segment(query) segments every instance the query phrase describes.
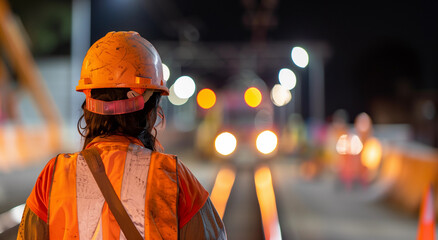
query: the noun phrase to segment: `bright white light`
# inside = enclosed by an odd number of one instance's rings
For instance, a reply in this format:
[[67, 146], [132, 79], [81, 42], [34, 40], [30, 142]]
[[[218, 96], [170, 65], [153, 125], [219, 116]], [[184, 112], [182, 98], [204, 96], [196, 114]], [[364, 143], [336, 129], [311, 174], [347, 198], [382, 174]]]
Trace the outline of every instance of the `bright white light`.
[[237, 143], [237, 141], [234, 135], [228, 132], [223, 132], [216, 137], [215, 142], [215, 147], [217, 152], [225, 156], [231, 154], [235, 150]]
[[345, 134], [341, 135], [336, 144], [336, 150], [338, 154], [344, 155], [348, 153], [348, 141], [347, 136], [348, 135]]
[[277, 106], [283, 106], [290, 102], [292, 98], [291, 92], [280, 84], [276, 84], [272, 89], [270, 94], [272, 102]]
[[175, 93], [174, 89], [174, 85], [172, 85], [169, 90], [169, 94], [168, 99], [173, 105], [177, 105], [177, 106], [185, 104], [188, 100], [188, 98], [184, 99], [178, 97]]
[[294, 47], [291, 52], [291, 57], [294, 63], [299, 67], [304, 68], [308, 65], [309, 59], [308, 52], [307, 54], [306, 50], [300, 47]]
[[284, 87], [289, 90], [293, 89], [296, 85], [296, 76], [293, 71], [287, 68], [284, 68], [280, 70], [278, 76], [280, 84]]
[[256, 146], [259, 151], [264, 154], [268, 154], [272, 152], [276, 149], [278, 140], [276, 134], [271, 131], [267, 130], [265, 131], [264, 131], [257, 136], [256, 142]]
[[191, 97], [194, 94], [196, 87], [194, 80], [191, 77], [187, 76], [180, 76], [175, 82], [173, 86], [174, 86], [175, 95], [182, 99], [187, 99]]
[[357, 135], [351, 135], [343, 134], [338, 140], [336, 146], [336, 150], [339, 154], [344, 155], [346, 154], [357, 155], [362, 151], [363, 147], [363, 145], [360, 139]]
[[351, 139], [350, 148], [350, 154], [354, 155], [358, 155], [362, 150], [363, 149], [363, 145], [360, 139], [357, 135], [353, 135]]
[[166, 82], [169, 78], [170, 76], [170, 71], [167, 65], [163, 63], [162, 65], [163, 71], [163, 77]]

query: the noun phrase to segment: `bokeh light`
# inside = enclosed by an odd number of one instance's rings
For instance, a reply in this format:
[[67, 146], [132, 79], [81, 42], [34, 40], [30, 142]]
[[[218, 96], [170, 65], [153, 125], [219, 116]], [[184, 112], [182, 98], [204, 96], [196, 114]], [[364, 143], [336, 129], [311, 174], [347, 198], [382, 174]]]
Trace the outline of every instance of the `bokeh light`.
[[278, 75], [279, 81], [280, 84], [288, 90], [289, 90], [293, 89], [296, 85], [297, 80], [296, 77], [296, 76], [293, 71], [287, 68], [284, 68], [280, 70]]
[[272, 152], [276, 149], [278, 141], [277, 135], [274, 132], [268, 130], [261, 132], [257, 137], [256, 142], [256, 146], [259, 151], [264, 154], [268, 154]]
[[174, 89], [174, 85], [172, 85], [169, 89], [169, 94], [168, 99], [172, 104], [177, 106], [185, 104], [188, 100], [188, 98], [184, 99], [178, 97], [175, 92]]
[[336, 144], [336, 150], [338, 154], [344, 155], [346, 154], [357, 155], [362, 151], [363, 147], [363, 145], [360, 139], [357, 135], [354, 134], [350, 135], [344, 134], [342, 135], [341, 135]]
[[372, 121], [369, 115], [368, 114], [363, 112], [356, 117], [354, 125], [355, 125], [355, 127], [359, 133], [368, 133], [371, 131], [372, 127]]
[[357, 135], [353, 135], [351, 138], [350, 143], [350, 154], [354, 155], [358, 155], [362, 150], [363, 149], [363, 145], [360, 139]]
[[199, 92], [197, 96], [197, 102], [200, 107], [204, 109], [208, 109], [214, 106], [216, 102], [216, 94], [210, 89], [206, 88], [199, 91]]
[[167, 65], [163, 63], [162, 65], [163, 71], [163, 78], [166, 82], [169, 78], [170, 76], [170, 71]]
[[346, 134], [344, 134], [340, 136], [336, 144], [336, 150], [338, 154], [344, 155], [348, 153], [348, 139]]
[[290, 102], [292, 98], [291, 92], [280, 84], [276, 84], [272, 89], [270, 94], [273, 104], [280, 107], [281, 106], [283, 106]]
[[182, 99], [187, 99], [191, 97], [194, 94], [196, 87], [194, 80], [191, 77], [187, 76], [180, 76], [175, 82], [173, 86], [174, 86], [174, 91], [176, 95], [177, 96]]
[[217, 152], [225, 156], [229, 155], [234, 152], [235, 149], [237, 145], [237, 140], [234, 135], [228, 132], [223, 132], [216, 137], [215, 142], [215, 148]]
[[370, 169], [376, 169], [379, 165], [381, 161], [382, 155], [382, 147], [380, 141], [376, 138], [372, 137], [367, 140], [364, 145], [363, 150], [361, 154], [361, 160], [363, 165]]
[[244, 96], [245, 101], [249, 106], [254, 108], [260, 105], [260, 104], [262, 100], [262, 95], [260, 91], [256, 88], [255, 87], [251, 87], [246, 90]]
[[307, 54], [306, 50], [300, 47], [294, 47], [291, 52], [291, 57], [294, 63], [299, 67], [304, 68], [308, 65], [309, 59], [308, 52]]

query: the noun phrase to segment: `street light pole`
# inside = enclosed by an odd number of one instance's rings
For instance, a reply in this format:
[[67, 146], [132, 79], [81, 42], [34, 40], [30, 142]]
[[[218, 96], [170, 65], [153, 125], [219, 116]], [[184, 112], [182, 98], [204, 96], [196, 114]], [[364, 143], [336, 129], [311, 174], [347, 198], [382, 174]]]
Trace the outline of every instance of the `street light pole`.
[[[329, 49], [326, 44], [322, 43], [311, 43], [306, 45], [308, 45], [310, 49], [310, 58], [307, 54], [306, 50], [299, 47], [293, 47], [291, 55], [292, 59], [297, 66], [303, 68], [308, 67], [308, 71], [309, 105], [309, 119], [315, 121], [323, 121], [325, 114], [325, 96], [324, 65], [324, 60], [329, 54]], [[302, 94], [301, 86], [297, 85], [297, 93]], [[303, 99], [300, 95], [298, 99]], [[296, 106], [301, 106], [301, 101], [298, 105]]]

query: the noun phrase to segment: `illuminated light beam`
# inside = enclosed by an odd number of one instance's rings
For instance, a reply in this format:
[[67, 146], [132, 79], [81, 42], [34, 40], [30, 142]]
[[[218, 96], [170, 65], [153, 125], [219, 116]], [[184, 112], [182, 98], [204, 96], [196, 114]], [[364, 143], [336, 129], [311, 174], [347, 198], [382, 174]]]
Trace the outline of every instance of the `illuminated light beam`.
[[256, 170], [255, 175], [255, 179], [256, 191], [261, 213], [263, 228], [266, 240], [282, 240], [281, 231], [279, 223], [274, 190], [273, 188], [271, 172], [269, 168], [264, 166]]
[[235, 171], [229, 168], [222, 168], [217, 175], [211, 194], [211, 200], [217, 211], [220, 217], [223, 218], [226, 207], [230, 194], [232, 188], [235, 180]]

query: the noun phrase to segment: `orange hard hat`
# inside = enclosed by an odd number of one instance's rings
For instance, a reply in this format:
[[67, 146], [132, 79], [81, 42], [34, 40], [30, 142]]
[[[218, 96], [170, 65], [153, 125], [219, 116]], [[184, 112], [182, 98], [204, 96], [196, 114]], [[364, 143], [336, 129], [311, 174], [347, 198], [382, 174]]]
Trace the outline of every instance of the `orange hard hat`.
[[[86, 108], [90, 111], [100, 114], [107, 115], [122, 114], [140, 110], [153, 92], [159, 92], [163, 95], [169, 95], [169, 91], [163, 79], [163, 72], [161, 59], [158, 53], [151, 43], [139, 35], [137, 32], [130, 31], [128, 32], [110, 32], [93, 44], [88, 51], [84, 59], [81, 71], [81, 77], [75, 90], [86, 94]], [[128, 96], [129, 99], [109, 102], [102, 101], [91, 98], [91, 90], [98, 88], [129, 88], [135, 92], [132, 98]]]
[[164, 96], [169, 94], [168, 88], [165, 85], [163, 78], [162, 62], [158, 53], [151, 43], [139, 35], [137, 32], [130, 31], [128, 32], [110, 32], [93, 44], [88, 51], [84, 59], [81, 72], [81, 77], [75, 90], [82, 92], [87, 89], [104, 88], [130, 88], [134, 90], [139, 90], [141, 94], [144, 90], [149, 89], [161, 92]]

